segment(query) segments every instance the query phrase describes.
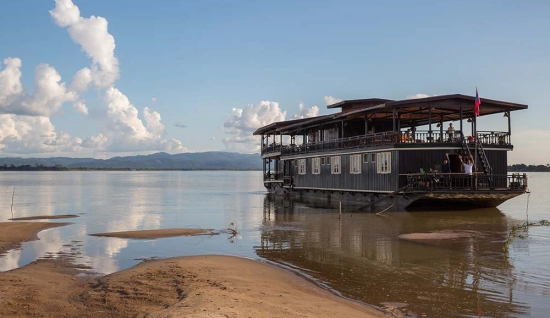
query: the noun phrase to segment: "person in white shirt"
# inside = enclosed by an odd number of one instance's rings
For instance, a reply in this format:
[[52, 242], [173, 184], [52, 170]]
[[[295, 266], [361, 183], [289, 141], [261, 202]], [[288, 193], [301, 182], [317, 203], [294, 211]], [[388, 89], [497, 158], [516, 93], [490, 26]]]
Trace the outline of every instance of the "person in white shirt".
[[467, 175], [472, 175], [473, 171], [473, 161], [471, 155], [470, 156], [470, 157], [466, 159], [466, 162], [464, 162], [461, 155], [459, 155], [459, 159], [460, 159], [462, 164], [464, 168], [464, 170]]

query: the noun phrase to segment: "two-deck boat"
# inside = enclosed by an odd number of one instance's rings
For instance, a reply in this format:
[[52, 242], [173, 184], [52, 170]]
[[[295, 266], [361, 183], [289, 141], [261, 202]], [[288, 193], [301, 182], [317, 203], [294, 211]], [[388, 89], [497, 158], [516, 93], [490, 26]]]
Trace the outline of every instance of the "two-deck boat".
[[[513, 150], [511, 139], [511, 111], [527, 109], [526, 105], [482, 98], [478, 118], [474, 111], [475, 97], [457, 94], [414, 99], [392, 100], [375, 98], [343, 101], [327, 107], [342, 110], [334, 114], [273, 123], [255, 130], [254, 135], [261, 135], [261, 156], [263, 161], [264, 184], [269, 193], [302, 198], [317, 198], [337, 202], [351, 202], [373, 206], [387, 206], [464, 205], [493, 207], [527, 191], [527, 175], [507, 174], [507, 152]], [[502, 126], [507, 125], [507, 131], [478, 130], [479, 117], [487, 118], [494, 117], [488, 122], [502, 121]], [[465, 174], [461, 159], [471, 156], [474, 160], [474, 172], [470, 175]], [[451, 174], [441, 173], [441, 166], [447, 153], [450, 162]], [[450, 123], [454, 124], [454, 130], [447, 130]]]

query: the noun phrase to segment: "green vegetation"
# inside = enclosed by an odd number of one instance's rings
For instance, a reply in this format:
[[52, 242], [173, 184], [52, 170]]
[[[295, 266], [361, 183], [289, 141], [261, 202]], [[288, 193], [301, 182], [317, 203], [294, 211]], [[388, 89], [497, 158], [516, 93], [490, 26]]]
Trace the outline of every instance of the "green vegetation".
[[513, 172], [550, 172], [550, 164], [542, 165], [532, 165], [518, 164], [508, 165], [508, 171]]
[[516, 238], [518, 238], [523, 239], [527, 237], [527, 232], [529, 228], [529, 227], [540, 226], [550, 226], [550, 222], [547, 220], [542, 220], [538, 222], [525, 222], [521, 224], [514, 226], [509, 232], [508, 236], [506, 240], [503, 248], [505, 252], [508, 252], [510, 246]]
[[14, 166], [16, 165], [11, 164], [9, 165], [5, 164], [1, 166], [0, 167], [0, 171], [57, 171], [70, 170], [60, 165], [50, 166], [38, 165], [38, 164], [34, 166], [28, 165]]

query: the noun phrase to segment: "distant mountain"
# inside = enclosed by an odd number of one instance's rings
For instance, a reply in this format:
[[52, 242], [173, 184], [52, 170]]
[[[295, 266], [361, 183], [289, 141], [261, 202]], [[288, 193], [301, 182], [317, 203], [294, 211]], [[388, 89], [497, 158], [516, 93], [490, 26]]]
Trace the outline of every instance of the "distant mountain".
[[228, 152], [213, 152], [170, 154], [162, 152], [149, 155], [145, 155], [118, 157], [107, 159], [57, 157], [47, 158], [0, 158], [0, 166], [22, 166], [26, 165], [35, 166], [61, 166], [71, 169], [160, 169], [187, 170], [262, 170], [262, 161], [259, 154], [244, 154]]

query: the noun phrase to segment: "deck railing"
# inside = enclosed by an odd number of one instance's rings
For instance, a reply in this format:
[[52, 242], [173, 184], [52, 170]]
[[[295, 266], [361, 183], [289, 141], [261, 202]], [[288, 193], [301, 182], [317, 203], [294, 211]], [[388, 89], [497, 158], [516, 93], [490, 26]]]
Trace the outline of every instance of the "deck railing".
[[[386, 132], [349, 137], [326, 141], [316, 142], [310, 142], [305, 144], [293, 145], [282, 145], [276, 143], [264, 146], [261, 151], [261, 155], [272, 154], [280, 154], [284, 156], [321, 152], [325, 151], [344, 150], [349, 149], [381, 146], [397, 144], [415, 144], [450, 143], [454, 144], [462, 141], [462, 134], [459, 130], [452, 133], [437, 131], [417, 131], [413, 132]], [[484, 145], [510, 145], [510, 136], [507, 132], [485, 131], [481, 131], [477, 133], [478, 141]], [[475, 137], [471, 136], [464, 136], [469, 143], [475, 143]]]
[[284, 176], [283, 172], [269, 172], [269, 171], [264, 174], [264, 181], [278, 181], [283, 180]]
[[524, 190], [528, 188], [527, 174], [497, 175], [492, 176], [483, 174], [471, 175], [455, 174], [427, 173], [425, 174], [413, 174], [407, 175], [407, 186], [410, 190], [433, 191], [437, 191], [460, 190], [464, 191], [473, 190]]

